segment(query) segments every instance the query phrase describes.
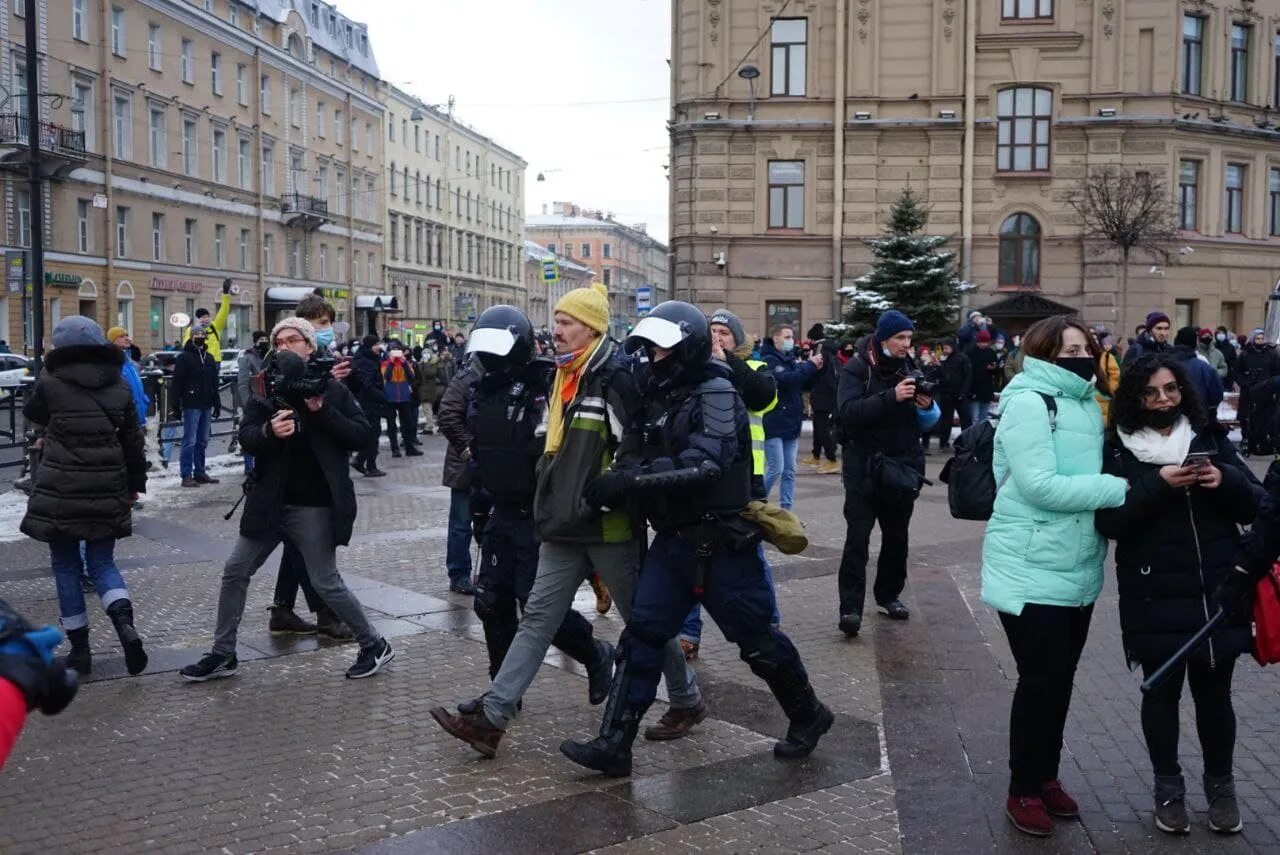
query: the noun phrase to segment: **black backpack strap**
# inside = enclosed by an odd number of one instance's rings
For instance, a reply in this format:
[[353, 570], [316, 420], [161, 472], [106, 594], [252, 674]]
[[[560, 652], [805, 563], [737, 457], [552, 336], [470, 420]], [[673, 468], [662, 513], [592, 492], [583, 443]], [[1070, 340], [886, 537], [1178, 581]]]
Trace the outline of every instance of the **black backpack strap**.
[[1040, 395], [1044, 401], [1048, 412], [1049, 421], [1051, 432], [1056, 432], [1056, 425], [1057, 409], [1056, 400], [1053, 396], [1046, 393], [1040, 392]]

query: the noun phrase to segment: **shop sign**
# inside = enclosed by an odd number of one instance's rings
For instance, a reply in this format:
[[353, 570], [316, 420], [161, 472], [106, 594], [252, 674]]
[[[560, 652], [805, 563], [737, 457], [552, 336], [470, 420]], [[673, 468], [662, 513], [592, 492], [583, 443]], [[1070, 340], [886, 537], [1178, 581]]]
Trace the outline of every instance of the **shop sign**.
[[82, 276], [78, 274], [62, 272], [45, 272], [45, 283], [50, 286], [66, 288], [78, 288], [81, 284], [83, 280]]
[[5, 251], [5, 274], [8, 293], [21, 293], [25, 282], [25, 252], [19, 251]]
[[350, 293], [348, 289], [328, 288], [319, 289], [321, 296], [328, 300], [345, 300], [349, 299]]
[[152, 277], [150, 287], [152, 291], [177, 292], [198, 294], [203, 291], [204, 285], [201, 281], [170, 278]]

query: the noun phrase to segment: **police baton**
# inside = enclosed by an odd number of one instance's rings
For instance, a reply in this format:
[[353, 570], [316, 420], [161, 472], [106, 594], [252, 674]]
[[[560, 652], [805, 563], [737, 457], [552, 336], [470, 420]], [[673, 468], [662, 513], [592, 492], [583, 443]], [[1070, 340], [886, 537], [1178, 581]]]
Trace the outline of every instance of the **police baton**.
[[1223, 606], [1219, 605], [1217, 610], [1200, 630], [1196, 633], [1166, 661], [1162, 664], [1141, 684], [1141, 691], [1145, 694], [1151, 691], [1165, 680], [1175, 668], [1181, 665], [1199, 645], [1207, 639], [1225, 619], [1226, 612]]

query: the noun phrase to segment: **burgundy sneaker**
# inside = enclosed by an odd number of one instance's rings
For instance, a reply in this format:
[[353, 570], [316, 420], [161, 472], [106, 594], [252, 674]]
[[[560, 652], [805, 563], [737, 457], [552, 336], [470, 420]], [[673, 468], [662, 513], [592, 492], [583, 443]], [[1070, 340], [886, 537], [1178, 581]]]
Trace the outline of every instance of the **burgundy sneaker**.
[[1052, 835], [1053, 830], [1053, 824], [1042, 799], [1035, 797], [1025, 797], [1009, 796], [1006, 805], [1006, 813], [1015, 828], [1029, 835], [1043, 837]]
[[441, 707], [430, 709], [430, 715], [447, 733], [464, 742], [483, 755], [490, 758], [496, 756], [498, 746], [504, 732], [494, 727], [487, 719], [482, 711], [469, 714], [456, 715]]
[[1041, 789], [1041, 799], [1047, 812], [1054, 817], [1072, 819], [1079, 817], [1079, 807], [1076, 801], [1065, 792], [1059, 780], [1055, 779], [1044, 784]]

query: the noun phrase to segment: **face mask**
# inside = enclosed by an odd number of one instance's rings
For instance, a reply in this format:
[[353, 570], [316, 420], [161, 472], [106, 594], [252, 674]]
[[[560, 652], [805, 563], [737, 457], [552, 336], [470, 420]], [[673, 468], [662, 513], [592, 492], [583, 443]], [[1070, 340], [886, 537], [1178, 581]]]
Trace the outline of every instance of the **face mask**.
[[333, 344], [335, 336], [332, 328], [315, 329], [315, 334], [317, 349], [322, 350], [327, 350]]
[[203, 338], [194, 338], [192, 340], [196, 348], [202, 350], [206, 348], [206, 340]]
[[795, 344], [793, 339], [786, 339], [781, 342], [780, 349], [783, 354], [790, 353], [794, 350]]
[[997, 351], [1002, 351], [1005, 346], [1003, 342], [995, 342], [992, 347]]
[[1213, 339], [1209, 337], [1200, 338], [1200, 342], [1206, 346], [1210, 345], [1212, 343]]
[[1171, 428], [1182, 414], [1180, 405], [1166, 410], [1144, 410], [1142, 420], [1147, 426], [1157, 430]]
[[269, 344], [266, 340], [255, 344], [255, 349], [260, 355], [265, 356], [269, 350]]
[[1216, 333], [1216, 340], [1220, 342], [1224, 342], [1227, 337], [1225, 333]]
[[1096, 375], [1094, 360], [1090, 357], [1058, 357], [1055, 361], [1056, 365], [1078, 376], [1087, 382], [1093, 382]]

